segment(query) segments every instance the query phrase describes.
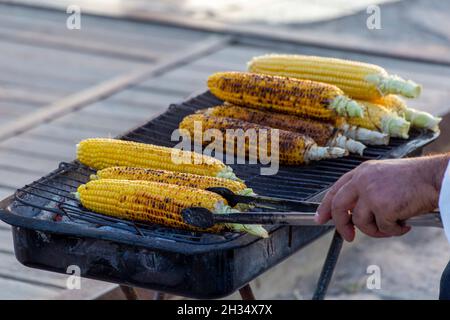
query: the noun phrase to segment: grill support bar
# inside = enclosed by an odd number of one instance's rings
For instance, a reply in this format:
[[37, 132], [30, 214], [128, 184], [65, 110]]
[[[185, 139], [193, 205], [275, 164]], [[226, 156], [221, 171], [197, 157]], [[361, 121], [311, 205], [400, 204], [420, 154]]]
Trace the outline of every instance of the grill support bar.
[[162, 292], [158, 291], [156, 292], [155, 293], [153, 299], [154, 300], [165, 300], [165, 294]]
[[128, 300], [140, 300], [137, 292], [135, 288], [129, 286], [121, 285], [119, 286], [127, 301]]
[[239, 288], [239, 292], [241, 296], [242, 300], [256, 300], [256, 299], [254, 295], [253, 291], [250, 285], [251, 284], [248, 284], [246, 285], [240, 289]]
[[311, 300], [323, 300], [326, 294], [330, 283], [338, 260], [343, 244], [343, 240], [339, 233], [335, 231], [322, 269], [315, 292]]

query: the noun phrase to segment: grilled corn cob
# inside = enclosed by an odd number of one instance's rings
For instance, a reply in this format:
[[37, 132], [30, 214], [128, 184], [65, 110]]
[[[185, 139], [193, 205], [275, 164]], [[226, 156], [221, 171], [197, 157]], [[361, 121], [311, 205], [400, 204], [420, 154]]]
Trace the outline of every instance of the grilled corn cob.
[[[301, 133], [311, 137], [320, 145], [326, 142], [317, 137], [322, 132], [329, 132], [330, 128], [335, 128], [328, 123], [296, 116], [265, 111], [235, 106], [226, 102], [224, 105], [218, 106], [211, 108], [199, 110], [198, 112], [205, 113], [209, 115], [234, 118], [256, 123], [266, 126]], [[347, 124], [343, 117], [344, 121], [340, 121], [338, 129], [345, 136], [368, 145], [387, 145], [389, 142], [389, 135], [379, 132]], [[310, 129], [305, 133], [305, 127]]]
[[269, 127], [302, 134], [311, 138], [320, 146], [339, 147], [354, 153], [362, 154], [366, 147], [361, 143], [348, 138], [329, 124], [309, 119], [304, 119], [296, 116], [274, 113], [227, 104], [227, 105], [218, 106], [205, 110], [203, 114], [219, 117], [225, 117], [232, 118]]
[[[254, 141], [255, 145], [253, 145], [245, 138], [245, 147], [246, 155], [250, 155], [250, 149], [253, 147], [257, 148], [257, 155], [266, 154], [270, 154], [272, 139], [270, 132], [272, 128], [240, 120], [229, 118], [210, 116], [200, 113], [186, 116], [178, 127], [182, 130], [187, 130], [192, 136], [200, 134], [209, 129], [217, 129], [225, 133], [228, 130], [242, 130], [241, 133], [244, 134], [250, 130], [255, 130], [258, 141]], [[279, 164], [296, 165], [306, 163], [312, 160], [341, 157], [347, 153], [344, 149], [332, 147], [320, 147], [315, 143], [313, 139], [301, 134], [282, 130], [279, 130], [279, 144], [278, 148]], [[260, 130], [266, 130], [267, 136], [267, 149], [259, 143], [260, 139]], [[227, 147], [227, 152], [229, 144], [234, 146], [234, 136], [231, 142], [227, 138], [227, 134], [225, 134], [224, 142]], [[195, 131], [200, 129], [200, 133]]]
[[[217, 213], [231, 213], [236, 211], [230, 208], [222, 197], [214, 193], [204, 190], [183, 186], [147, 181], [139, 181], [102, 179], [91, 181], [79, 187], [76, 196], [86, 208], [95, 212], [110, 216], [129, 220], [147, 222], [194, 231], [218, 232], [223, 230], [224, 226], [218, 225], [206, 230], [197, 228], [184, 223], [181, 214], [182, 209], [193, 207], [202, 207]], [[245, 231], [261, 237], [268, 237], [267, 231], [259, 225], [249, 225], [227, 224], [225, 226], [235, 231]]]
[[419, 128], [429, 129], [433, 131], [439, 131], [439, 124], [442, 118], [434, 116], [426, 112], [407, 107], [407, 105], [401, 98], [395, 95], [388, 95], [381, 98], [374, 102], [382, 105], [391, 110], [396, 112], [400, 116], [404, 117], [408, 121], [410, 122], [412, 127]]
[[361, 127], [386, 133], [393, 137], [408, 138], [408, 134], [410, 127], [410, 123], [403, 118], [398, 116], [395, 112], [393, 112], [381, 105], [365, 101], [357, 100], [364, 107], [365, 118], [348, 118], [344, 120], [340, 119], [336, 121], [337, 123], [342, 122]]
[[149, 181], [173, 184], [194, 188], [205, 189], [212, 187], [223, 187], [227, 188], [235, 193], [242, 195], [254, 195], [252, 189], [247, 187], [243, 182], [228, 179], [206, 176], [202, 176], [194, 174], [177, 172], [162, 170], [150, 169], [131, 167], [110, 167], [97, 171], [96, 175], [91, 176], [91, 180], [100, 179], [131, 180]]
[[231, 168], [227, 166], [222, 162], [214, 158], [189, 151], [184, 151], [176, 149], [153, 145], [113, 139], [95, 138], [97, 139], [87, 139], [80, 142], [77, 147], [77, 157], [80, 162], [95, 169], [101, 169], [114, 166], [126, 166], [166, 170], [191, 173], [207, 176], [212, 176], [226, 178], [234, 180], [238, 179], [233, 173]]
[[375, 103], [382, 105], [388, 109], [392, 111], [397, 113], [399, 116], [404, 117], [408, 108], [407, 107], [406, 103], [396, 95], [387, 95], [385, 96], [373, 101]]
[[405, 80], [397, 76], [388, 74], [385, 69], [376, 65], [354, 61], [333, 58], [301, 55], [285, 55], [273, 54], [253, 58], [248, 64], [248, 71], [253, 72], [274, 75], [286, 76], [323, 82], [335, 85], [342, 89], [348, 96], [355, 99], [370, 100], [378, 99], [382, 96], [389, 94], [399, 94], [409, 98], [415, 98], [419, 96], [421, 91], [421, 86], [409, 80]]
[[320, 119], [330, 119], [337, 114], [342, 116], [357, 117], [363, 116], [361, 107], [354, 101], [346, 97], [342, 91], [338, 87], [331, 85], [312, 81], [252, 73], [240, 72], [220, 72], [212, 75], [208, 78], [208, 86], [211, 92], [221, 99], [234, 104], [256, 108], [258, 108]]

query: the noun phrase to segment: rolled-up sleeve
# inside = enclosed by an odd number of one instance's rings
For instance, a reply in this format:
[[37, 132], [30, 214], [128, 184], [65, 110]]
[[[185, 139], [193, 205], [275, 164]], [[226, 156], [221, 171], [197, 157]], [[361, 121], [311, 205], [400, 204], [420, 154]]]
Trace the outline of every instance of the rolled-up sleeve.
[[448, 240], [450, 243], [450, 161], [445, 172], [444, 177], [441, 188], [439, 199], [439, 207], [444, 228]]

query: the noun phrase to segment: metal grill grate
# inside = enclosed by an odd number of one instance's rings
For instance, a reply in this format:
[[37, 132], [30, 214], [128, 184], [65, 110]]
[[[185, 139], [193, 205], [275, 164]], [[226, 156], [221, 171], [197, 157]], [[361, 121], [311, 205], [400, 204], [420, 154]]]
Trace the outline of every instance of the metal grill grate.
[[[260, 165], [230, 165], [238, 176], [245, 180], [249, 187], [253, 188], [258, 194], [293, 199], [304, 200], [326, 189], [344, 174], [367, 160], [382, 158], [389, 151], [405, 143], [405, 140], [397, 139], [392, 139], [389, 146], [376, 146], [367, 148], [363, 156], [351, 155], [344, 158], [318, 161], [307, 166], [289, 167], [281, 167], [276, 175], [268, 176], [260, 175]], [[168, 111], [149, 122], [143, 126], [124, 135], [120, 138], [127, 140], [157, 144], [172, 147], [179, 142], [170, 141], [170, 136], [182, 118], [200, 109], [217, 105], [223, 102], [208, 92], [181, 104], [171, 105]], [[413, 133], [410, 140], [414, 139], [421, 133]]]
[[132, 222], [121, 219], [106, 216], [84, 209], [77, 200], [74, 195], [79, 185], [89, 181], [89, 177], [94, 171], [78, 163], [61, 163], [58, 169], [52, 173], [24, 187], [16, 192], [14, 196], [16, 210], [31, 209], [38, 215], [44, 212], [50, 212], [60, 219], [66, 218], [68, 223], [89, 223], [89, 225], [100, 228], [105, 227], [110, 227], [141, 236], [156, 238], [169, 238], [181, 242], [186, 242], [200, 244], [207, 238], [209, 244], [219, 241], [221, 242], [234, 239], [240, 235], [233, 233], [225, 233], [221, 235], [210, 235], [202, 236], [202, 234], [181, 230], [177, 230], [173, 233], [173, 229], [161, 227], [156, 225]]

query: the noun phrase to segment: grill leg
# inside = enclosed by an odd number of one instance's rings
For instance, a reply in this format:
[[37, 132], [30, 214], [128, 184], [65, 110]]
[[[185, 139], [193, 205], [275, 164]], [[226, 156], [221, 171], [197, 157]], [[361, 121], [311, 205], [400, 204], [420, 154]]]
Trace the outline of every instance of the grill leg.
[[125, 296], [126, 300], [139, 300], [139, 297], [136, 290], [132, 287], [127, 286], [123, 285], [120, 285], [120, 288], [123, 293]]
[[248, 284], [246, 285], [240, 289], [239, 290], [240, 295], [243, 300], [256, 300], [255, 296], [254, 295], [251, 287], [250, 284]]
[[153, 298], [155, 300], [164, 300], [165, 298], [165, 294], [162, 292], [156, 291]]
[[439, 300], [450, 300], [450, 262], [449, 262], [443, 272], [441, 277], [440, 284]]
[[330, 247], [325, 260], [315, 292], [312, 299], [315, 300], [324, 300], [329, 285], [343, 245], [343, 240], [337, 231], [335, 231]]

